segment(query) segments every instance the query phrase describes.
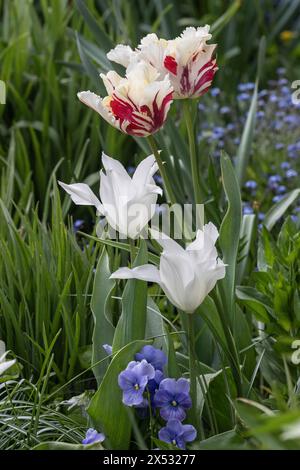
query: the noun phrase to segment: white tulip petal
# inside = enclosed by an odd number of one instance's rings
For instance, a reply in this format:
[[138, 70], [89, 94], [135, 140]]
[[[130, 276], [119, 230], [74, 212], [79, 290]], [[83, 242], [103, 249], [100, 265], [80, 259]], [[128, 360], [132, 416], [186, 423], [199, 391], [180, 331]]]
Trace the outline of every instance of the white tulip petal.
[[106, 172], [111, 171], [113, 171], [120, 174], [126, 180], [129, 182], [131, 179], [124, 167], [119, 161], [115, 159], [110, 157], [103, 152], [102, 153], [102, 163], [104, 168]]
[[176, 241], [172, 239], [162, 232], [157, 231], [157, 230], [152, 229], [150, 230], [152, 238], [156, 240], [166, 252], [170, 253], [171, 251], [174, 255], [178, 254], [179, 255], [183, 255], [185, 252], [184, 248], [179, 245]]
[[99, 200], [92, 191], [87, 184], [81, 183], [69, 184], [69, 185], [62, 182], [58, 181], [59, 185], [70, 195], [73, 202], [78, 205], [90, 205], [95, 206], [98, 212], [102, 213], [102, 206]]
[[133, 51], [131, 47], [127, 45], [118, 44], [115, 48], [111, 50], [107, 53], [107, 57], [109, 60], [119, 64], [127, 68], [132, 60], [135, 58], [137, 53]]
[[109, 277], [112, 279], [136, 279], [160, 284], [160, 276], [158, 268], [153, 265], [148, 264], [146, 265], [139, 266], [132, 269], [126, 268], [120, 268]]
[[16, 361], [14, 358], [14, 360], [6, 361], [2, 363], [0, 363], [0, 375], [1, 375], [6, 371], [17, 362]]

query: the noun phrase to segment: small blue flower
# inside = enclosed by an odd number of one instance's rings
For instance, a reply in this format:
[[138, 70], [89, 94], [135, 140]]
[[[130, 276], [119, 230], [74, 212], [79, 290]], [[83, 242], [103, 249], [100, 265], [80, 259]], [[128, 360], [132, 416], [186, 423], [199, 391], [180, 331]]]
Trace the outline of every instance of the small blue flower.
[[220, 93], [220, 89], [216, 87], [212, 88], [210, 92], [212, 93], [210, 94], [214, 97], [218, 96]]
[[277, 195], [273, 197], [272, 201], [275, 203], [277, 203], [281, 201], [283, 197], [283, 195]]
[[265, 216], [266, 215], [262, 212], [259, 212], [258, 215], [258, 220], [260, 221], [264, 220]]
[[238, 85], [238, 91], [245, 92], [245, 91], [249, 91], [254, 89], [255, 85], [253, 82], [250, 82], [246, 83], [242, 83]]
[[149, 380], [155, 378], [155, 371], [152, 365], [143, 359], [141, 362], [132, 361], [128, 365], [126, 369], [119, 374], [118, 379], [118, 383], [120, 387], [123, 391], [123, 396], [122, 400], [125, 405], [130, 406], [137, 406], [142, 404], [144, 399], [143, 395]]
[[276, 71], [278, 75], [282, 76], [283, 75], [286, 73], [286, 69], [283, 67], [278, 67]]
[[230, 107], [226, 106], [224, 106], [220, 108], [220, 113], [223, 114], [229, 114], [231, 111]]
[[154, 403], [156, 407], [160, 408], [160, 414], [163, 419], [167, 420], [172, 419], [176, 419], [181, 421], [185, 419], [186, 415], [186, 410], [191, 408], [192, 404], [191, 399], [189, 394], [190, 386], [189, 381], [183, 378], [177, 380], [168, 378], [161, 381], [158, 390], [155, 394]]
[[245, 93], [241, 93], [237, 95], [237, 100], [240, 101], [246, 101], [250, 99], [250, 95], [248, 93], [244, 92]]
[[82, 444], [86, 445], [91, 444], [100, 443], [104, 441], [105, 439], [105, 435], [102, 433], [98, 433], [95, 429], [89, 428], [86, 433], [86, 435], [85, 439], [82, 440]]
[[277, 174], [275, 175], [271, 175], [268, 179], [268, 187], [273, 190], [275, 190], [278, 186], [278, 185], [282, 180], [281, 176]]
[[252, 214], [254, 213], [253, 209], [250, 205], [246, 204], [245, 204], [243, 208], [243, 214], [245, 215]]
[[294, 223], [298, 221], [298, 216], [293, 214], [289, 217], [291, 217], [291, 219]]
[[185, 449], [186, 445], [186, 442], [190, 442], [194, 441], [197, 435], [196, 429], [191, 425], [183, 425], [179, 420], [173, 419], [168, 421], [166, 426], [161, 429], [158, 434], [160, 440], [167, 443], [174, 445], [181, 449]]
[[287, 188], [286, 187], [285, 185], [279, 185], [276, 190], [277, 194], [282, 194], [286, 193]]
[[284, 144], [280, 142], [275, 144], [275, 148], [276, 150], [280, 150], [284, 148]]
[[263, 111], [259, 111], [256, 113], [256, 117], [259, 119], [261, 119], [265, 116], [265, 112]]
[[112, 353], [112, 346], [107, 344], [103, 344], [102, 347], [103, 348], [107, 355], [111, 355]]
[[78, 219], [74, 221], [73, 225], [73, 229], [75, 233], [82, 228], [84, 224], [84, 220], [80, 219]]
[[286, 171], [286, 178], [290, 179], [295, 177], [298, 176], [298, 172], [297, 171], [293, 169], [290, 169]]
[[291, 165], [288, 161], [283, 161], [285, 162], [282, 162], [280, 166], [282, 168], [280, 169], [286, 170], [290, 169]]
[[147, 345], [142, 348], [140, 352], [135, 355], [135, 359], [138, 361], [142, 361], [144, 359], [156, 369], [160, 370], [162, 371], [164, 366], [167, 362], [167, 358], [165, 354], [162, 350], [156, 348], [150, 345]]
[[245, 184], [245, 188], [252, 190], [255, 190], [257, 187], [257, 182], [253, 180], [248, 180]]

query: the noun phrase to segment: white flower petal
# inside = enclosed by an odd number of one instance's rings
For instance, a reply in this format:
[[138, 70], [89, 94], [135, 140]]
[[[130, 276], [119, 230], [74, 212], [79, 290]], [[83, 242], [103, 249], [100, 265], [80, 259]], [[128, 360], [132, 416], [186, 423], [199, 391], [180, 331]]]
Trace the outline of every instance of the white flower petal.
[[58, 181], [59, 185], [70, 195], [73, 202], [78, 205], [91, 205], [95, 206], [98, 211], [102, 212], [101, 204], [99, 200], [95, 195], [88, 185], [83, 183], [68, 184]]
[[118, 44], [115, 48], [111, 50], [107, 53], [107, 57], [109, 60], [119, 64], [127, 68], [132, 60], [136, 57], [137, 53], [133, 51], [131, 47], [127, 45]]
[[159, 270], [153, 265], [148, 264], [146, 265], [139, 266], [132, 269], [126, 268], [120, 268], [109, 277], [112, 279], [137, 279], [141, 280], [160, 284], [160, 277]]
[[0, 375], [1, 375], [12, 366], [16, 363], [16, 362], [15, 358], [14, 360], [7, 361], [2, 363], [0, 363]]

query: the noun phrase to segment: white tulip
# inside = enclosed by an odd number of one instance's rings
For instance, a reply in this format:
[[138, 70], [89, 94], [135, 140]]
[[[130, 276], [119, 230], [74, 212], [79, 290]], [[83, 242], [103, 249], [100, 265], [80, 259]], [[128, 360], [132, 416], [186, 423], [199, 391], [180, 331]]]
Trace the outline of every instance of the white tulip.
[[16, 362], [15, 358], [14, 360], [5, 361], [6, 356], [8, 352], [6, 351], [5, 350], [5, 344], [1, 339], [0, 342], [0, 376], [12, 366], [16, 363]]
[[214, 287], [217, 281], [225, 276], [225, 265], [218, 257], [217, 251], [215, 245], [218, 235], [217, 228], [211, 223], [204, 225], [203, 230], [198, 230], [196, 239], [184, 249], [176, 242], [165, 235], [151, 230], [152, 236], [156, 239], [163, 249], [160, 259], [160, 264], [159, 269], [152, 265], [143, 265], [132, 269], [126, 268], [121, 268], [112, 274], [111, 278], [120, 279], [138, 279], [159, 284], [169, 300], [179, 309], [188, 313], [193, 313], [203, 301], [208, 294]]
[[132, 177], [129, 176], [122, 164], [118, 161], [102, 153], [102, 161], [105, 172], [100, 171], [100, 201], [92, 191], [88, 185], [82, 183], [68, 184], [58, 182], [71, 197], [74, 203], [78, 205], [92, 205], [96, 207], [98, 214], [105, 216], [109, 225], [116, 230], [124, 237], [128, 237], [134, 239], [138, 237], [154, 214], [158, 195], [162, 193], [162, 189], [156, 185], [152, 175], [159, 169], [153, 155], [149, 156], [140, 163]]

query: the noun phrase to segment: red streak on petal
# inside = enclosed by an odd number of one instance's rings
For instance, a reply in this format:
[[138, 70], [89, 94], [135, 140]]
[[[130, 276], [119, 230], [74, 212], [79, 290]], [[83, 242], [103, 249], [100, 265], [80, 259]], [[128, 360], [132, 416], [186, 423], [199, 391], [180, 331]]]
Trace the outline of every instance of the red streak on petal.
[[166, 56], [164, 60], [164, 65], [166, 69], [174, 75], [177, 75], [177, 63], [174, 57], [170, 56]]
[[[198, 75], [205, 70], [206, 70], [202, 75], [194, 87], [194, 94], [207, 83], [209, 83], [213, 80], [215, 73], [217, 69], [216, 62], [214, 61], [209, 61], [199, 70]], [[210, 86], [206, 86], [201, 92], [199, 96], [203, 94], [208, 91], [209, 87]]]
[[130, 121], [132, 116], [133, 111], [134, 111], [132, 106], [128, 103], [113, 95], [113, 99], [110, 101], [110, 105], [113, 115], [114, 113], [115, 118], [120, 119], [121, 122], [125, 120], [126, 120]]
[[180, 91], [182, 95], [188, 95], [190, 91], [191, 87], [191, 85], [189, 75], [189, 69], [187, 64], [183, 69], [183, 70], [180, 81]]

